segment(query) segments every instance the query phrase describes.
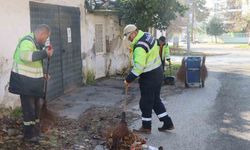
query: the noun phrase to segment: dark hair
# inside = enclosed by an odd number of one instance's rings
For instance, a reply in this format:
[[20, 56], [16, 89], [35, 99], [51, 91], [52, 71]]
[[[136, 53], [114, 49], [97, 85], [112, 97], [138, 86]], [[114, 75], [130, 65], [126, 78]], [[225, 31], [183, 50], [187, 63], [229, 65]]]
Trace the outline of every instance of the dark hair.
[[166, 39], [165, 36], [161, 36], [159, 39], [159, 41], [161, 41], [165, 43]]

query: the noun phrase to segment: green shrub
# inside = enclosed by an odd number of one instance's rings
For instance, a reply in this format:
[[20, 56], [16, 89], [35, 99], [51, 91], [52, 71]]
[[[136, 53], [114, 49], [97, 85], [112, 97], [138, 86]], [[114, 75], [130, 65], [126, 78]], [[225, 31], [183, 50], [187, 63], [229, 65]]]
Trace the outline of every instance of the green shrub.
[[171, 72], [168, 64], [168, 62], [165, 66], [165, 73], [164, 71], [165, 76], [175, 76], [181, 65], [181, 64], [176, 63], [172, 63], [171, 66]]
[[87, 76], [86, 83], [89, 84], [94, 84], [96, 82], [95, 77], [95, 75], [93, 71], [89, 71], [87, 72]]

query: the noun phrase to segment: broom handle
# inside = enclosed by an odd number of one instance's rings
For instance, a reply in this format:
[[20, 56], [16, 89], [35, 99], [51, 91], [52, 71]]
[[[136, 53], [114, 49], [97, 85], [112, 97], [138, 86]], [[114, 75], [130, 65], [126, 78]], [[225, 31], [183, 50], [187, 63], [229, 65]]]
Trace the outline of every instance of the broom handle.
[[45, 106], [47, 102], [46, 98], [47, 100], [47, 89], [48, 81], [48, 77], [50, 62], [50, 57], [48, 57], [47, 62], [46, 72], [45, 79], [45, 89], [44, 98], [44, 102]]
[[169, 66], [170, 72], [170, 76], [172, 76], [172, 70], [171, 61], [169, 61]]
[[128, 87], [129, 86], [125, 85], [125, 96], [124, 109], [123, 107], [124, 111], [124, 113], [127, 109], [127, 101], [128, 91]]

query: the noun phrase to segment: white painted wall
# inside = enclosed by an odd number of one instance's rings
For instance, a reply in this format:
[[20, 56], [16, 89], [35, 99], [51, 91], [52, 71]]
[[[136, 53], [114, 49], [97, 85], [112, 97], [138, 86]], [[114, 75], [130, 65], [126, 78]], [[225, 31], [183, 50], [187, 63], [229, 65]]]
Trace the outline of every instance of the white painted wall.
[[[117, 18], [111, 16], [88, 14], [84, 7], [84, 0], [17, 0], [0, 0], [0, 2], [2, 5], [0, 11], [0, 21], [1, 19], [0, 28], [0, 95], [0, 104], [10, 106], [14, 106], [19, 104], [18, 97], [14, 95], [10, 94], [6, 88], [9, 78], [11, 68], [12, 60], [12, 56], [19, 38], [26, 34], [30, 32], [30, 22], [29, 1], [66, 6], [79, 7], [81, 12], [81, 44], [83, 71], [83, 76], [86, 76], [87, 72], [90, 71], [94, 72], [96, 78], [104, 77], [107, 73], [108, 70], [110, 75], [121, 72], [121, 69], [128, 65], [128, 51], [124, 47], [122, 41], [122, 31], [121, 27], [119, 27]], [[95, 39], [95, 24], [102, 23], [103, 24], [104, 30], [103, 37], [108, 37], [110, 44], [111, 49], [111, 53], [95, 54], [93, 48], [94, 43]], [[106, 52], [106, 40], [104, 40], [104, 46]]]
[[[128, 51], [126, 51], [125, 47], [123, 44], [122, 28], [120, 27], [118, 23], [118, 19], [116, 17], [108, 16], [98, 16], [93, 14], [89, 14], [84, 21], [82, 31], [83, 29], [83, 41], [82, 45], [84, 46], [83, 56], [87, 55], [86, 59], [83, 59], [84, 72], [87, 73], [87, 71], [89, 71], [93, 70], [95, 73], [95, 77], [97, 78], [104, 77], [107, 73], [109, 70], [109, 75], [119, 73], [121, 69], [127, 66], [128, 64]], [[104, 32], [104, 47], [106, 47], [106, 38], [108, 38], [110, 45], [110, 53], [97, 53], [95, 54], [93, 49], [95, 40], [95, 24], [103, 24]], [[106, 48], [104, 48], [104, 51], [106, 51]]]
[[7, 92], [5, 88], [9, 80], [9, 76], [12, 62], [12, 56], [19, 38], [25, 34], [29, 33], [30, 31], [30, 25], [29, 8], [28, 1], [24, 0], [20, 1], [21, 0], [11, 0], [7, 1], [3, 0], [0, 0], [1, 5], [0, 14], [0, 21], [1, 19], [0, 28], [0, 81], [0, 104], [3, 103], [12, 106], [16, 103], [15, 102], [16, 96], [13, 95]]

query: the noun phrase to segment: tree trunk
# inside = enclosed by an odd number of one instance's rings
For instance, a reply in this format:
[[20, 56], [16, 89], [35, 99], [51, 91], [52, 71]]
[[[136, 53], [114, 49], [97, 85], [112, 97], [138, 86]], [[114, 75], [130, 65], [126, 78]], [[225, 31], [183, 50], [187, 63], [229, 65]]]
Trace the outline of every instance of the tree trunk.
[[250, 45], [250, 31], [248, 34], [248, 45]]
[[215, 36], [215, 42], [217, 45], [217, 36]]
[[153, 35], [156, 39], [157, 37], [157, 32], [156, 28], [153, 27]]
[[169, 39], [167, 30], [165, 30], [165, 35], [167, 44], [169, 41]]
[[194, 42], [194, 24], [195, 18], [194, 20], [195, 17], [194, 16], [195, 14], [194, 5], [192, 1], [192, 16], [191, 20], [192, 18], [191, 27], [191, 41]]

